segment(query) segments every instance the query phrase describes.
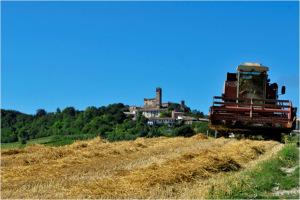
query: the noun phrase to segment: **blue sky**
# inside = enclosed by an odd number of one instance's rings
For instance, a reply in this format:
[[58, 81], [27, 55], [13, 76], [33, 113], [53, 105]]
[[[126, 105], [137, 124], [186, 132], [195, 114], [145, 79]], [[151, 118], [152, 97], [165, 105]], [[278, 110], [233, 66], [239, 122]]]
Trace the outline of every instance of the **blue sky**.
[[238, 64], [249, 61], [261, 63], [270, 67], [270, 80], [287, 86], [287, 94], [280, 99], [291, 99], [295, 105], [299, 105], [299, 49], [298, 2], [2, 2], [2, 34], [1, 93], [2, 108], [18, 110], [27, 113], [35, 113], [36, 109], [43, 108], [49, 111], [55, 111], [57, 107], [73, 106], [80, 110], [90, 105], [99, 106], [120, 102], [130, 105], [142, 105], [144, 97], [153, 97], [157, 86], [163, 87], [163, 101], [179, 102], [183, 98], [192, 109], [197, 109], [207, 113], [213, 96], [222, 94], [226, 72], [234, 72]]

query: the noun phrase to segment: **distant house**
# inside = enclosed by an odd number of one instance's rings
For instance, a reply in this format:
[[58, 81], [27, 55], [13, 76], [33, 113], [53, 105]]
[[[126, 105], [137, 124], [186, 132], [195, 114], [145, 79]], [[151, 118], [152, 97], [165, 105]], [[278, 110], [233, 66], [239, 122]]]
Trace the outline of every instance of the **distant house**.
[[179, 118], [183, 116], [184, 116], [184, 112], [172, 111], [172, 118], [178, 119]]
[[143, 116], [147, 117], [145, 118], [160, 117], [160, 113], [165, 110], [167, 109], [155, 108], [143, 108], [139, 110], [142, 112]]
[[175, 124], [176, 123], [176, 119], [169, 117], [171, 118], [159, 118], [156, 117], [152, 118], [148, 118], [148, 125], [160, 125], [164, 124], [166, 125], [170, 125], [170, 126]]
[[192, 124], [194, 122], [198, 121], [196, 118], [188, 116], [180, 116], [179, 115], [178, 120], [182, 120], [185, 124]]
[[207, 118], [198, 118], [198, 121], [205, 122], [209, 122], [209, 119]]

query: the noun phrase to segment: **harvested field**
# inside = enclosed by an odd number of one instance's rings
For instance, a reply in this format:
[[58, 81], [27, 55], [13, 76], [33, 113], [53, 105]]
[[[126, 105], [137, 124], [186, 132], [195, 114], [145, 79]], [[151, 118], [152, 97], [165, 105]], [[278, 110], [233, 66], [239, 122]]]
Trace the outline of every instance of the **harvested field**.
[[207, 138], [200, 134], [190, 138], [177, 137], [173, 138], [140, 138], [134, 141], [127, 141], [110, 143], [99, 138], [88, 141], [81, 141], [70, 145], [59, 147], [47, 147], [40, 145], [30, 146], [24, 149], [2, 150], [1, 182], [2, 198], [110, 198], [190, 198], [182, 194], [197, 194], [195, 198], [205, 198], [205, 188], [193, 187], [223, 174], [230, 173], [241, 170], [270, 152], [280, 149], [282, 145], [273, 141], [260, 141], [227, 139], [221, 138], [217, 139]]

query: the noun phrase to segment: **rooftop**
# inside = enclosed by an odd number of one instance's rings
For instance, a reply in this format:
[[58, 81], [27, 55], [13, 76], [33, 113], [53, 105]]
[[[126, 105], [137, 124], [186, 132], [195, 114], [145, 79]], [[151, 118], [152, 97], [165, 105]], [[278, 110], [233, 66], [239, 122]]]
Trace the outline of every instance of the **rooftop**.
[[154, 108], [156, 107], [152, 108], [144, 108], [146, 107], [142, 108], [141, 107], [140, 111], [162, 111], [167, 109], [165, 108]]
[[245, 63], [240, 64], [237, 69], [237, 71], [242, 71], [249, 72], [254, 71], [265, 72], [269, 70], [269, 68], [258, 63], [245, 62]]

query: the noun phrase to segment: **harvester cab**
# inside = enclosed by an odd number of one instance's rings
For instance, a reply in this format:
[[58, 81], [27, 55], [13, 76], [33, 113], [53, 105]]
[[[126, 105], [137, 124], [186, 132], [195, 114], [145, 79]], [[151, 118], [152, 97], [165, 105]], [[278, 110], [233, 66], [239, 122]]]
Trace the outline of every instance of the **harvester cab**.
[[[230, 132], [243, 132], [249, 134], [257, 133], [258, 134], [264, 133], [273, 134], [288, 133], [295, 128], [296, 122], [296, 108], [293, 107], [291, 101], [278, 99], [278, 83], [271, 83], [267, 73], [269, 68], [260, 64], [254, 63], [243, 63], [237, 67], [237, 73], [227, 73], [227, 78], [224, 84], [224, 90], [222, 96], [217, 96], [213, 97], [213, 104], [210, 108], [210, 126], [220, 133], [227, 134]], [[285, 85], [281, 89], [281, 94], [285, 94]]]

